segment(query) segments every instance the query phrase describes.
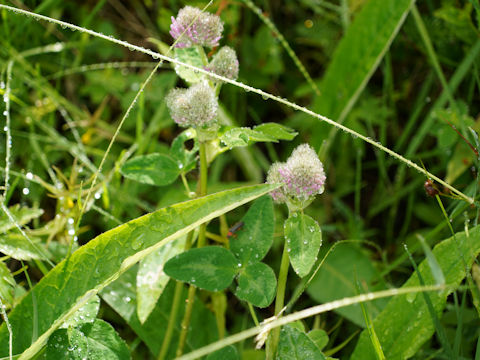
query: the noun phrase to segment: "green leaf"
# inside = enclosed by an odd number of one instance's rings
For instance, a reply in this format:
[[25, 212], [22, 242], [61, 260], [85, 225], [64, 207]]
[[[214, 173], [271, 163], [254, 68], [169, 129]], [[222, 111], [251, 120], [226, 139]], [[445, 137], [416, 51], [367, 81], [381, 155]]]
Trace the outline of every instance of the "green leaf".
[[277, 360], [324, 360], [325, 357], [320, 350], [310, 338], [302, 331], [287, 325], [281, 328], [278, 349]]
[[317, 347], [321, 350], [327, 345], [329, 341], [329, 337], [326, 331], [322, 329], [314, 329], [307, 333], [308, 337], [314, 342]]
[[211, 353], [207, 356], [206, 360], [236, 360], [240, 359], [237, 350], [234, 346], [230, 345]]
[[[314, 111], [342, 123], [352, 108], [378, 66], [403, 23], [415, 0], [397, 0], [393, 1], [377, 0], [366, 1], [360, 12], [356, 14], [354, 20], [337, 46], [320, 85], [321, 95], [316, 97], [313, 106]], [[316, 122], [314, 126], [315, 142], [319, 145], [330, 136], [327, 130], [331, 127], [325, 123], [319, 126]]]
[[242, 359], [247, 360], [265, 360], [265, 351], [261, 350], [250, 349], [248, 348], [244, 348], [242, 352]]
[[[199, 145], [196, 136], [196, 132], [192, 129], [187, 129], [177, 136], [173, 141], [170, 149], [170, 153], [171, 157], [177, 160], [178, 165], [181, 172], [186, 173], [191, 170], [195, 168], [196, 164], [196, 155], [199, 149]], [[190, 140], [193, 140], [194, 144], [191, 150], [189, 150], [185, 147], [185, 143]]]
[[[422, 294], [417, 293], [392, 297], [384, 309], [373, 321], [373, 325], [380, 341], [386, 359], [406, 359], [412, 357], [427, 340], [433, 335], [435, 328]], [[443, 272], [447, 285], [458, 286], [466, 276], [465, 263], [469, 270], [473, 261], [480, 252], [480, 225], [470, 230], [468, 236], [464, 233], [458, 233], [453, 237], [443, 241], [433, 248], [433, 252]], [[374, 360], [376, 356], [366, 330], [363, 330], [351, 359]], [[446, 306], [446, 300], [451, 290], [440, 291], [428, 293], [435, 311], [440, 314]], [[426, 286], [436, 284], [427, 260], [426, 259], [418, 267]], [[415, 287], [420, 285], [416, 272], [401, 288]]]
[[[41, 209], [34, 209], [26, 207], [23, 207], [18, 204], [9, 207], [9, 210], [15, 221], [18, 225], [22, 226], [29, 223], [32, 220], [42, 215], [44, 211]], [[16, 227], [15, 223], [13, 223], [5, 213], [6, 212], [1, 212], [0, 221], [0, 233], [4, 233], [11, 229]]]
[[0, 237], [0, 252], [6, 255], [8, 255], [15, 259], [20, 260], [45, 259], [46, 257], [50, 258], [51, 256], [46, 250], [41, 242], [39, 238], [33, 238], [29, 237], [30, 241], [21, 234], [17, 233], [10, 232], [1, 236]]
[[[197, 47], [191, 47], [187, 48], [175, 48], [175, 59], [187, 64], [204, 69], [203, 68], [204, 66], [202, 59], [202, 57]], [[190, 84], [196, 83], [200, 81], [204, 78], [204, 75], [192, 69], [179, 65], [175, 64], [175, 70], [178, 76]]]
[[[23, 353], [25, 357], [33, 356], [44, 346], [51, 333], [72, 314], [82, 306], [93, 296], [136, 263], [152, 252], [164, 246], [168, 243], [186, 234], [203, 223], [269, 192], [276, 187], [264, 184], [239, 188], [210, 195], [164, 208], [126, 223], [102, 234], [77, 250], [67, 259], [61, 262], [44, 277], [36, 285], [9, 314], [9, 318], [13, 332], [13, 352], [17, 354]], [[4, 322], [0, 328], [0, 356], [8, 356], [8, 331]], [[32, 291], [35, 295], [38, 318], [37, 337], [32, 344], [33, 323]]]
[[173, 183], [179, 175], [181, 171], [178, 163], [172, 158], [164, 154], [155, 153], [136, 157], [129, 160], [121, 167], [121, 174], [128, 178], [145, 184], [163, 186]]
[[120, 337], [112, 326], [103, 320], [97, 319], [93, 324], [85, 324], [79, 329], [87, 336], [88, 344], [88, 360], [104, 360], [108, 359], [117, 360], [130, 359], [130, 352], [125, 342]]
[[102, 320], [98, 319], [90, 324], [84, 324], [81, 328], [59, 329], [53, 333], [48, 342], [46, 350], [46, 359], [51, 360], [65, 359], [80, 360], [86, 359], [93, 360], [125, 360], [130, 359], [130, 355], [128, 347], [115, 331], [112, 326]]
[[294, 130], [290, 128], [280, 124], [276, 123], [265, 123], [254, 127], [253, 130], [264, 134], [272, 137], [279, 140], [286, 140], [290, 141], [294, 139], [298, 133]]
[[272, 302], [275, 296], [276, 286], [276, 279], [274, 271], [267, 265], [263, 263], [256, 263], [249, 265], [241, 271], [238, 277], [238, 286], [234, 294], [240, 299], [248, 302], [257, 307], [263, 308], [269, 306]]
[[95, 320], [99, 310], [100, 306], [100, 299], [98, 296], [94, 296], [85, 304], [80, 308], [68, 319], [61, 325], [61, 328], [75, 327], [81, 324], [88, 323], [93, 323]]
[[224, 289], [230, 285], [239, 269], [238, 262], [233, 254], [227, 249], [217, 246], [210, 246], [206, 247], [191, 249], [172, 258], [165, 264], [164, 271], [167, 275], [177, 280], [189, 283], [203, 289], [210, 291], [219, 291]]
[[441, 285], [445, 284], [445, 279], [441, 268], [435, 256], [428, 245], [425, 241], [423, 237], [419, 236], [419, 241], [420, 241], [426, 257], [428, 263], [433, 276], [436, 282], [436, 284]]
[[[176, 282], [172, 281], [168, 283], [155, 307], [146, 321], [142, 324], [139, 320], [137, 314], [136, 293], [135, 289], [136, 267], [133, 267], [102, 291], [101, 296], [128, 324], [131, 329], [140, 337], [154, 355], [158, 355], [162, 342], [158, 339], [163, 339], [165, 335], [168, 321], [171, 311]], [[191, 330], [187, 335], [187, 340], [185, 344], [185, 353], [218, 340], [218, 334], [216, 322], [213, 313], [204, 306], [201, 300], [197, 298], [194, 303], [190, 325]], [[176, 357], [175, 355], [181, 328], [181, 322], [184, 316], [185, 306], [180, 306], [174, 327], [172, 339], [169, 348], [166, 359], [172, 359]], [[185, 286], [182, 291], [180, 302], [185, 304], [188, 294], [188, 290]]]
[[243, 225], [241, 229], [235, 235], [230, 238], [230, 248], [239, 261], [244, 265], [252, 264], [261, 261], [268, 252], [273, 242], [274, 226], [274, 213], [273, 202], [271, 196], [267, 195], [255, 201], [242, 219]]
[[155, 306], [169, 279], [169, 277], [164, 273], [163, 268], [167, 260], [178, 254], [184, 249], [185, 237], [182, 238], [175, 241], [168, 245], [157, 250], [141, 260], [136, 280], [137, 296], [137, 311], [138, 317], [143, 324]]
[[12, 306], [13, 300], [14, 291], [16, 284], [15, 279], [8, 268], [4, 262], [0, 262], [0, 298], [4, 305], [8, 307]]
[[60, 329], [54, 332], [50, 338], [47, 344], [45, 356], [47, 360], [56, 360], [60, 359], [71, 360], [81, 360], [87, 358], [88, 354], [88, 339], [81, 331], [75, 328], [68, 329]]
[[259, 131], [253, 130], [249, 128], [243, 127], [236, 127], [226, 131], [220, 137], [220, 141], [229, 149], [237, 147], [242, 147], [247, 146], [255, 142], [277, 142], [276, 138], [272, 136]]
[[285, 221], [284, 228], [284, 235], [287, 243], [291, 265], [297, 274], [301, 277], [307, 276], [316, 261], [318, 252], [322, 243], [322, 235], [321, 230], [317, 222], [307, 215], [300, 213], [294, 213]]
[[[344, 242], [346, 243], [339, 243], [335, 248], [328, 256], [307, 289], [307, 293], [318, 303], [325, 303], [347, 297], [358, 295], [355, 284], [355, 278], [361, 283], [366, 285], [370, 291], [376, 291], [386, 289], [385, 285], [381, 279], [379, 274], [372, 261], [358, 245]], [[361, 327], [365, 327], [365, 322], [362, 311], [359, 305], [353, 305], [336, 310], [340, 314]], [[364, 304], [368, 307], [368, 311], [374, 319], [385, 306], [386, 300], [380, 299]]]

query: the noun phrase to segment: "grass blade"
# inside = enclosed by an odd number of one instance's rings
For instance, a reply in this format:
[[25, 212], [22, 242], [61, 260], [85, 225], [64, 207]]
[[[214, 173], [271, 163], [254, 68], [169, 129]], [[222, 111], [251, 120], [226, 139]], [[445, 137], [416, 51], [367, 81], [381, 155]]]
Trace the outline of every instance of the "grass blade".
[[[28, 359], [39, 351], [53, 331], [57, 328], [72, 314], [92, 297], [136, 263], [152, 252], [188, 232], [201, 224], [245, 203], [269, 192], [273, 186], [259, 185], [229, 190], [164, 208], [126, 223], [102, 234], [78, 250], [50, 271], [9, 315], [10, 324], [14, 335], [13, 342], [13, 354], [23, 353], [19, 359]], [[37, 297], [39, 337], [32, 344], [32, 293]], [[9, 335], [4, 323], [0, 329], [0, 356], [7, 356]]]

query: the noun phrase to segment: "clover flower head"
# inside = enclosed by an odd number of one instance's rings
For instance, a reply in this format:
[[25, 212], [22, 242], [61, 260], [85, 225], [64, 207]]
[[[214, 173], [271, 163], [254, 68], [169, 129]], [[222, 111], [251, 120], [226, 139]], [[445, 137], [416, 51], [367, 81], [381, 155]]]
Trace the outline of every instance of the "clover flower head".
[[[283, 183], [284, 181], [283, 176], [282, 178], [281, 172], [283, 172], [284, 163], [277, 162], [272, 164], [268, 172], [267, 177], [267, 184]], [[275, 202], [280, 203], [286, 202], [286, 197], [283, 190], [283, 186], [270, 192], [270, 194]]]
[[274, 163], [269, 170], [267, 177], [267, 183], [280, 183], [284, 185], [270, 193], [276, 203], [286, 203], [291, 209], [302, 209], [308, 205], [314, 199], [316, 195], [323, 193], [326, 177], [322, 164], [314, 150], [307, 144], [302, 144], [295, 149], [285, 163]]
[[[238, 76], [239, 68], [239, 64], [235, 50], [227, 46], [224, 46], [214, 55], [206, 70], [210, 71], [216, 74], [227, 78], [232, 80], [236, 80]], [[214, 81], [218, 81], [217, 79], [213, 79]]]
[[183, 48], [198, 45], [211, 48], [218, 45], [218, 43], [222, 36], [223, 28], [223, 23], [217, 15], [203, 12], [199, 9], [191, 6], [186, 6], [180, 10], [176, 18], [172, 16], [171, 20], [170, 33], [173, 38], [178, 41], [175, 47]]
[[217, 114], [218, 102], [214, 91], [205, 80], [194, 85], [187, 89], [174, 88], [166, 95], [166, 104], [174, 121], [182, 127], [207, 128], [215, 124]]

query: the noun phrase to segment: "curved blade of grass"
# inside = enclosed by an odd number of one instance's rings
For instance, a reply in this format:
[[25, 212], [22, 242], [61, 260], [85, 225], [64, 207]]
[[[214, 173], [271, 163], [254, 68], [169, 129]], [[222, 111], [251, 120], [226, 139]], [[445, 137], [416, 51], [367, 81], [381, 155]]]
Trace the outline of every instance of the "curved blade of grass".
[[[403, 359], [411, 357], [433, 334], [435, 329], [434, 322], [428, 309], [428, 305], [423, 296], [416, 294], [412, 295], [400, 296], [390, 300], [386, 307], [377, 317], [373, 323], [385, 355], [387, 359]], [[469, 235], [465, 233], [458, 233], [454, 236], [440, 243], [433, 249], [433, 253], [441, 268], [447, 284], [458, 285], [466, 277], [466, 267], [460, 257], [464, 257], [468, 270], [471, 266], [473, 261], [480, 251], [480, 225], [469, 230]], [[358, 359], [367, 360], [376, 358], [367, 332], [363, 331], [351, 358], [353, 360]], [[429, 294], [431, 305], [438, 315], [445, 308], [447, 296], [452, 291], [442, 291]], [[426, 285], [436, 283], [427, 259], [417, 266]], [[404, 285], [404, 287], [418, 286], [420, 282], [416, 272]]]
[[[437, 334], [438, 339], [446, 356], [450, 358], [454, 358], [451, 345], [447, 337], [444, 326], [441, 323], [437, 314], [434, 309], [432, 301], [427, 293], [422, 294], [430, 316], [435, 326], [435, 330]], [[408, 249], [407, 245], [404, 243], [404, 248], [408, 255], [411, 263], [418, 277], [419, 282], [423, 287], [425, 284], [422, 274]], [[430, 264], [428, 257], [426, 261]], [[433, 275], [434, 280], [436, 275]]]
[[288, 315], [282, 317], [270, 322], [266, 320], [260, 325], [230, 336], [219, 341], [193, 351], [176, 359], [179, 360], [190, 360], [199, 358], [224, 347], [241, 341], [254, 336], [258, 335], [257, 339], [266, 334], [273, 329], [293, 322], [344, 307], [363, 302], [395, 296], [399, 296], [407, 294], [414, 294], [427, 291], [431, 292], [448, 289], [448, 286], [440, 285], [417, 287], [411, 287], [387, 290], [359, 295], [342, 299], [308, 308], [298, 312]]
[[[13, 354], [23, 353], [19, 359], [28, 359], [38, 352], [48, 339], [51, 333], [92, 297], [136, 263], [157, 249], [192, 230], [199, 225], [243, 204], [267, 193], [276, 187], [268, 185], [255, 185], [229, 190], [164, 208], [131, 221], [104, 233], [91, 241], [60, 263], [45, 276], [9, 315], [10, 325], [13, 332]], [[32, 322], [32, 291], [37, 298], [38, 316], [38, 338], [32, 340], [33, 327]], [[4, 323], [0, 328], [0, 356], [8, 356], [8, 329]]]
[[[457, 288], [459, 284], [465, 276], [465, 268], [459, 258], [451, 255], [461, 251], [467, 260], [470, 267], [476, 255], [480, 253], [480, 225], [469, 230], [469, 235], [458, 233], [453, 237], [445, 240], [435, 247], [433, 251], [443, 269], [444, 274], [449, 285], [435, 285], [419, 286], [418, 278], [415, 274], [400, 288], [359, 295], [345, 298], [309, 308], [297, 312], [243, 331], [182, 356], [177, 360], [187, 360], [196, 359], [228, 345], [236, 343], [259, 334], [265, 334], [274, 328], [319, 314], [362, 302], [371, 301], [377, 299], [395, 296], [390, 301], [385, 311], [380, 314], [373, 322], [384, 352], [387, 359], [404, 358], [391, 356], [392, 347], [402, 340], [398, 347], [408, 351], [416, 351], [418, 343], [413, 344], [412, 348], [405, 343], [404, 335], [400, 336], [395, 332], [403, 332], [408, 328], [399, 326], [399, 317], [405, 326], [409, 326], [412, 321], [412, 314], [419, 312], [423, 316], [429, 316], [423, 302], [423, 308], [417, 306], [424, 298], [418, 294], [426, 291], [431, 292], [430, 296], [435, 307], [439, 298], [444, 307], [448, 294]], [[362, 334], [354, 354], [359, 359], [376, 359], [368, 333], [365, 329]], [[420, 264], [419, 268], [423, 275], [426, 283], [434, 283], [426, 260]], [[433, 325], [429, 328], [414, 328], [418, 336], [425, 336], [425, 340], [431, 336]], [[395, 304], [404, 303], [409, 299], [408, 305], [412, 310], [402, 312], [406, 309], [397, 309]], [[385, 337], [391, 338], [392, 342], [386, 342]], [[394, 310], [392, 316], [392, 306]]]
[[[125, 41], [119, 40], [112, 37], [65, 22], [10, 6], [0, 4], [0, 9], [5, 9], [19, 14], [28, 16], [54, 23], [62, 26], [62, 27], [80, 31], [125, 47], [133, 51], [134, 50], [150, 55], [153, 59], [161, 59], [165, 61], [193, 69], [208, 76], [236, 86], [259, 95], [264, 99], [270, 99], [283, 104], [291, 108], [316, 118], [322, 121], [366, 142], [411, 167], [420, 173], [424, 174], [450, 190], [459, 196], [470, 204], [474, 204], [474, 199], [464, 194], [440, 178], [429, 172], [410, 160], [384, 146], [380, 143], [345, 126], [329, 118], [285, 99], [247, 85], [207, 71], [204, 69], [195, 67], [151, 50], [139, 46], [133, 45]], [[402, 3], [407, 0], [399, 0], [398, 3]], [[397, 4], [397, 2], [389, 2], [389, 4]], [[377, 0], [368, 3], [377, 3]], [[351, 68], [346, 70], [351, 72]]]
[[[320, 87], [322, 96], [315, 99], [313, 106], [314, 111], [335, 119], [339, 124], [343, 122], [380, 63], [393, 40], [396, 36], [415, 0], [397, 0], [393, 1], [377, 0], [371, 0], [366, 3], [362, 9], [356, 16], [354, 22], [349, 26], [345, 35], [341, 40], [326, 71]], [[320, 144], [324, 138], [326, 141], [322, 146], [320, 151], [323, 157], [327, 153], [337, 130], [333, 129], [327, 133], [323, 127], [315, 127], [315, 135], [317, 143]]]

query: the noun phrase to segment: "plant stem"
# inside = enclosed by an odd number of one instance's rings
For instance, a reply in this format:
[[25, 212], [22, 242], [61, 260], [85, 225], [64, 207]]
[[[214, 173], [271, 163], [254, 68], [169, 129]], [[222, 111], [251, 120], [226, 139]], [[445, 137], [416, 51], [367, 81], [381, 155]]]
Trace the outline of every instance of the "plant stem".
[[[284, 248], [282, 256], [278, 282], [277, 289], [275, 307], [275, 316], [278, 316], [282, 310], [284, 306], [284, 302], [286, 285], [289, 267], [289, 263], [288, 248], [286, 241], [285, 242]], [[278, 328], [273, 329], [270, 335], [267, 340], [267, 347], [266, 352], [267, 360], [274, 360], [280, 334], [280, 327], [276, 327]]]
[[[182, 319], [181, 330], [176, 355], [178, 357], [182, 355], [187, 335], [194, 303], [196, 290], [195, 286], [190, 285], [189, 287], [186, 308], [183, 320]], [[199, 193], [200, 197], [207, 195], [208, 166], [206, 152], [206, 143], [201, 140], [199, 145], [200, 165], [200, 170]], [[201, 224], [199, 230], [199, 235], [197, 245], [198, 248], [203, 247], [206, 243], [206, 224]]]
[[196, 287], [190, 285], [188, 291], [188, 297], [186, 301], [186, 308], [183, 320], [182, 319], [181, 330], [178, 346], [177, 348], [176, 355], [178, 357], [182, 355], [184, 346], [185, 344], [193, 308], [194, 298], [195, 300]]
[[248, 307], [250, 312], [255, 325], [255, 326], [259, 326], [258, 318], [257, 317], [254, 309], [252, 305], [248, 301]]
[[156, 360], [163, 360], [167, 353], [169, 346], [173, 333], [174, 326], [179, 307], [180, 302], [183, 288], [183, 283], [178, 281], [176, 283], [173, 301], [166, 332], [163, 340], [161, 349], [159, 354]]
[[200, 164], [200, 191], [199, 196], [201, 197], [206, 195], [207, 193], [207, 185], [208, 167], [206, 153], [206, 143], [204, 142], [200, 142], [199, 146]]
[[[163, 340], [161, 349], [159, 354], [156, 360], [163, 360], [167, 353], [173, 333], [173, 331], [177, 316], [183, 288], [183, 282], [177, 281], [176, 283], [172, 305], [166, 332]], [[187, 237], [184, 248], [185, 252], [191, 248], [194, 231], [190, 231]]]

